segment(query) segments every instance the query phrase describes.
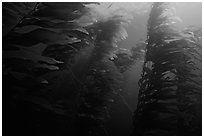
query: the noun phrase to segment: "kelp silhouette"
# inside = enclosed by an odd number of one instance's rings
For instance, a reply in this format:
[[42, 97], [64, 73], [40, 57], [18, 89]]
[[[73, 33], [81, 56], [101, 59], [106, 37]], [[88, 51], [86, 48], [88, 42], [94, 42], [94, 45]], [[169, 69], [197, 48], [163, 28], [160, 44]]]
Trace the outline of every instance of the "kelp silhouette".
[[3, 28], [5, 28], [3, 40], [3, 100], [4, 106], [3, 110], [6, 117], [3, 134], [10, 135], [71, 135], [75, 133], [73, 125], [74, 120], [77, 114], [76, 110], [78, 106], [77, 100], [77, 93], [72, 92], [75, 88], [76, 81], [69, 69], [72, 61], [71, 59], [83, 48], [91, 45], [93, 41], [85, 28], [73, 20], [79, 18], [88, 11], [84, 3], [3, 3]]
[[144, 63], [142, 77], [139, 81], [140, 89], [138, 99], [138, 105], [134, 115], [134, 124], [135, 126], [134, 135], [201, 135], [202, 118], [201, 107], [201, 56], [201, 33], [200, 29], [189, 29], [179, 32], [174, 29], [173, 24], [176, 19], [168, 3], [153, 3], [148, 23], [148, 28], [146, 52], [145, 62]]
[[[120, 77], [120, 74], [112, 61], [109, 60], [109, 55], [116, 49], [116, 42], [126, 38], [127, 34], [124, 28], [129, 21], [129, 17], [118, 11], [110, 13], [105, 16], [99, 11], [88, 5], [93, 3], [49, 3], [34, 3], [28, 7], [32, 3], [3, 3], [3, 25], [6, 26], [3, 39], [3, 111], [6, 118], [3, 122], [4, 126], [3, 135], [108, 135], [103, 126], [108, 110], [107, 104], [113, 101], [114, 96], [118, 94], [119, 89], [117, 84]], [[15, 16], [19, 19], [12, 18]]]

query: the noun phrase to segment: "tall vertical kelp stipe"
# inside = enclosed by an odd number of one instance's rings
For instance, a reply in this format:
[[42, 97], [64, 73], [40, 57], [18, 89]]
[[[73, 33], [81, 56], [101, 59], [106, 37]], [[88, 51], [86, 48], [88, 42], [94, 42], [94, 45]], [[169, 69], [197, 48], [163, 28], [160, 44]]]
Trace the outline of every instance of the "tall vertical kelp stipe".
[[140, 88], [138, 105], [134, 115], [134, 124], [135, 126], [134, 135], [201, 135], [202, 130], [201, 104], [201, 74], [201, 29], [187, 29], [181, 32], [175, 30], [174, 25], [173, 25], [178, 18], [174, 14], [173, 10], [168, 3], [153, 3], [148, 23], [148, 28], [146, 52], [145, 62], [144, 63], [142, 77], [139, 82]]
[[[124, 15], [124, 12], [117, 11], [113, 12], [109, 8], [103, 9], [95, 3], [24, 3], [3, 3], [3, 99], [3, 116], [5, 120], [3, 120], [3, 135], [108, 135], [103, 126], [104, 121], [108, 115], [108, 105], [120, 91], [119, 82], [120, 74], [113, 62], [109, 59], [113, 51], [117, 48], [116, 43], [121, 40], [125, 39], [127, 35], [125, 28], [130, 19], [129, 16]], [[92, 7], [94, 4], [96, 8]]]

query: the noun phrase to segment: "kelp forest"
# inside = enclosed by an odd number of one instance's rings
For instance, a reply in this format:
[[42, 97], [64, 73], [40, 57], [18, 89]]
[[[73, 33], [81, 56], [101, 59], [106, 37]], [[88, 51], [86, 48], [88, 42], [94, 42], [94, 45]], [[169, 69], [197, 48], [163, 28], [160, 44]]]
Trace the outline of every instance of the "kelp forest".
[[2, 2], [2, 135], [7, 136], [202, 136], [202, 13], [202, 2], [193, 3], [137, 2]]

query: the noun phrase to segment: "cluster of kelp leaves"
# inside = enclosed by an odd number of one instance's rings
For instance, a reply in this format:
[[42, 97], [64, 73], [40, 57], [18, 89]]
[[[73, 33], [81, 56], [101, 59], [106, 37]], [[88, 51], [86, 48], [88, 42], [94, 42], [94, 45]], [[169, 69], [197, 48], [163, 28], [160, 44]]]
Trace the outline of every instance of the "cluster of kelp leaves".
[[147, 42], [145, 60], [143, 68], [142, 78], [139, 81], [140, 88], [137, 109], [134, 116], [135, 124], [135, 129], [134, 133], [138, 135], [202, 135], [202, 62], [202, 33], [201, 28], [189, 27], [181, 31], [176, 30], [174, 23], [179, 20], [174, 14], [172, 7], [166, 3], [154, 3], [152, 7], [148, 23], [148, 27]]
[[121, 91], [120, 85], [121, 73], [133, 64], [138, 57], [137, 54], [143, 47], [132, 50], [133, 54], [117, 48], [116, 43], [121, 40], [127, 38], [127, 33], [125, 29], [131, 18], [122, 12], [109, 13], [109, 17], [104, 18], [95, 10], [88, 5], [94, 5], [97, 7], [98, 3], [52, 3], [48, 3], [4, 2], [3, 5], [3, 135], [108, 135], [104, 127], [104, 123], [108, 115], [108, 106]]

